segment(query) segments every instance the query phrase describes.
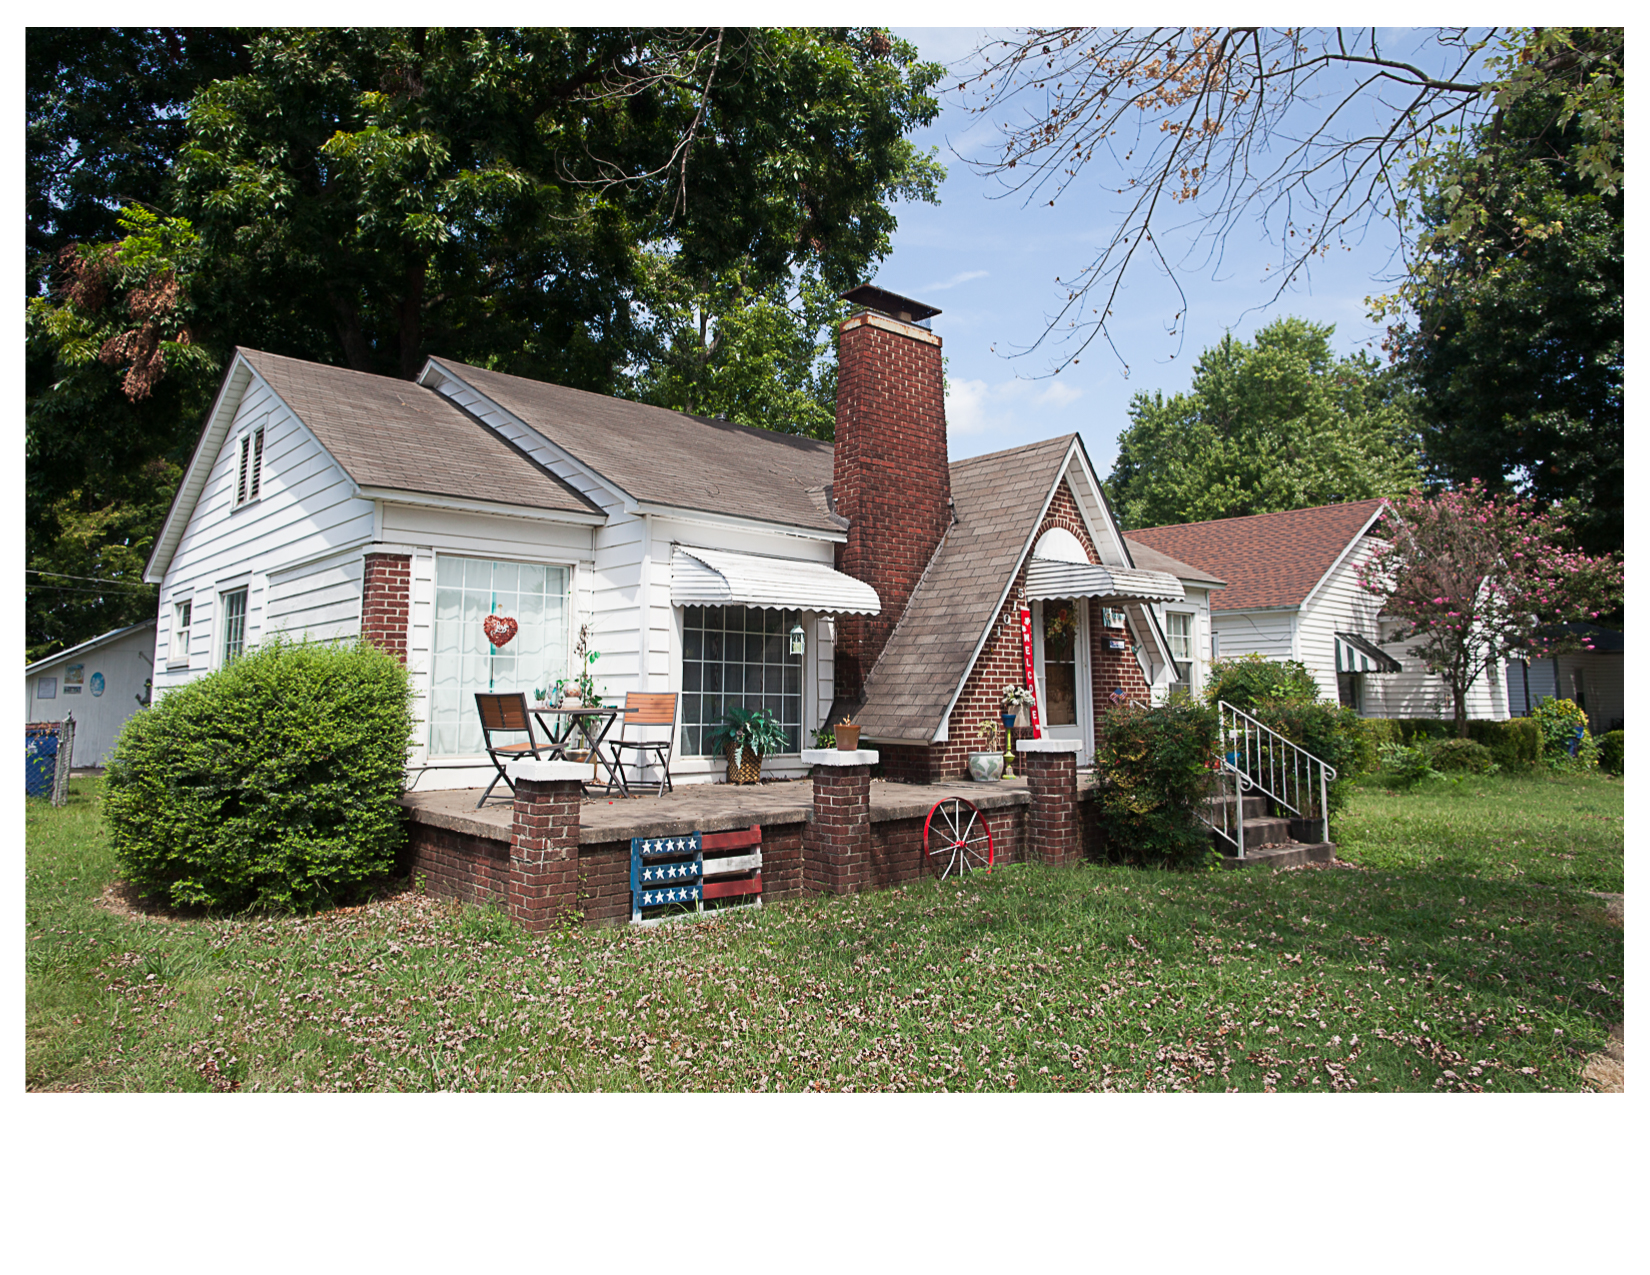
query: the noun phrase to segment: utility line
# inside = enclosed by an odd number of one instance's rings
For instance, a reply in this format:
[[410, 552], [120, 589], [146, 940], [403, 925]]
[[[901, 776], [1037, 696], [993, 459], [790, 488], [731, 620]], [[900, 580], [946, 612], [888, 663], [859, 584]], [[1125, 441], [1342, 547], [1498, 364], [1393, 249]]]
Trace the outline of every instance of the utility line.
[[118, 581], [105, 578], [86, 577], [31, 568], [26, 570], [26, 574], [34, 574], [54, 578], [76, 580], [108, 585], [112, 587], [143, 588], [153, 587], [140, 582]]

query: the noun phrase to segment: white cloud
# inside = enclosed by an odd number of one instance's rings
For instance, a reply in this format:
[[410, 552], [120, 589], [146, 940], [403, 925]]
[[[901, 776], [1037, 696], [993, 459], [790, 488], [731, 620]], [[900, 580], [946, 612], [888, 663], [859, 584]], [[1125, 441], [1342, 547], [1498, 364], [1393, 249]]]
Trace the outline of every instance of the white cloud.
[[990, 272], [983, 270], [971, 270], [958, 273], [952, 276], [948, 280], [927, 284], [920, 290], [926, 293], [950, 289], [975, 279], [988, 277]]
[[999, 433], [1005, 436], [1004, 446], [1012, 445], [1016, 434], [1022, 438], [1047, 435], [1046, 412], [1062, 410], [1083, 396], [1083, 389], [1056, 379], [1045, 384], [1025, 379], [1013, 379], [991, 384], [984, 380], [948, 377], [946, 383], [946, 412], [948, 432], [953, 438]]

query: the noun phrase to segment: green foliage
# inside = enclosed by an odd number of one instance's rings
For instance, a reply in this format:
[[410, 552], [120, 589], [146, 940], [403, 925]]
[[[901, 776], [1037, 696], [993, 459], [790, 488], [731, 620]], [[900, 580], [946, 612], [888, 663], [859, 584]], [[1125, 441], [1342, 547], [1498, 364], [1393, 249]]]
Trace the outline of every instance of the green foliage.
[[1424, 779], [1437, 777], [1439, 773], [1433, 766], [1429, 750], [1419, 745], [1409, 745], [1397, 743], [1385, 743], [1378, 748], [1379, 759], [1386, 779], [1392, 786], [1407, 789]]
[[1598, 737], [1599, 768], [1607, 773], [1619, 776], [1624, 775], [1624, 730], [1615, 730]]
[[1303, 664], [1297, 661], [1277, 661], [1258, 654], [1214, 660], [1203, 693], [1206, 703], [1212, 706], [1223, 700], [1242, 711], [1252, 712], [1255, 705], [1265, 701], [1283, 701], [1293, 703], [1311, 703], [1319, 698], [1320, 690], [1316, 681]]
[[1492, 754], [1488, 748], [1470, 739], [1448, 738], [1432, 743], [1428, 749], [1432, 766], [1441, 773], [1462, 772], [1481, 775], [1490, 773], [1497, 768]]
[[1126, 528], [1218, 519], [1397, 494], [1419, 481], [1412, 408], [1400, 384], [1365, 353], [1338, 360], [1329, 347], [1333, 327], [1285, 317], [1260, 330], [1251, 346], [1228, 335], [1201, 356], [1189, 394], [1136, 394], [1130, 406], [1131, 425], [1120, 435], [1118, 457], [1106, 486]]
[[767, 709], [749, 709], [739, 706], [728, 706], [717, 728], [706, 742], [706, 752], [713, 754], [734, 750], [734, 766], [744, 765], [744, 756], [747, 749], [756, 759], [782, 752], [789, 746], [789, 736]]
[[141, 892], [177, 904], [222, 909], [306, 909], [355, 896], [366, 882], [389, 872], [404, 833], [399, 805], [412, 722], [408, 673], [396, 659], [363, 642], [352, 645], [291, 644], [276, 637], [228, 666], [170, 692], [128, 721], [108, 763], [105, 817], [125, 879]]
[[1217, 754], [1218, 718], [1212, 709], [1186, 701], [1174, 701], [1150, 710], [1126, 705], [1096, 716], [1096, 760], [1098, 780], [1092, 795], [1101, 812], [1099, 824], [1108, 857], [1117, 862], [1185, 868], [1206, 863], [1214, 853], [1206, 825], [1197, 816], [1197, 806], [1207, 798]]
[[[1530, 715], [1540, 731], [1543, 743], [1542, 758], [1551, 768], [1591, 770], [1599, 765], [1599, 747], [1587, 727], [1586, 713], [1571, 699], [1547, 698], [1537, 704]], [[1579, 729], [1581, 741], [1574, 756], [1569, 751]]]
[[[1542, 737], [1538, 723], [1527, 718], [1515, 718], [1504, 721], [1474, 719], [1468, 722], [1468, 738], [1486, 748], [1496, 766], [1505, 771], [1527, 770], [1538, 763], [1542, 754]], [[1387, 743], [1428, 744], [1454, 736], [1454, 724], [1441, 719], [1421, 718], [1390, 719], [1366, 718], [1362, 722], [1365, 739], [1375, 748]]]

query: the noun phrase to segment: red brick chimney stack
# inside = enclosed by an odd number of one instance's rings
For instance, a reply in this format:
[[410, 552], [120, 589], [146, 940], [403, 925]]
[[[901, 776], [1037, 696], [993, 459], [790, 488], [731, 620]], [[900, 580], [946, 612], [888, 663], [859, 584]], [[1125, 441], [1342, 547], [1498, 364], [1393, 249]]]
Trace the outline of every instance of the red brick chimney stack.
[[847, 542], [836, 550], [838, 569], [873, 586], [881, 600], [881, 614], [840, 618], [837, 624], [835, 673], [837, 704], [858, 704], [864, 677], [874, 665], [952, 518], [940, 339], [920, 324], [940, 310], [865, 284], [844, 295], [857, 310], [840, 328], [833, 487], [835, 511], [848, 520]]

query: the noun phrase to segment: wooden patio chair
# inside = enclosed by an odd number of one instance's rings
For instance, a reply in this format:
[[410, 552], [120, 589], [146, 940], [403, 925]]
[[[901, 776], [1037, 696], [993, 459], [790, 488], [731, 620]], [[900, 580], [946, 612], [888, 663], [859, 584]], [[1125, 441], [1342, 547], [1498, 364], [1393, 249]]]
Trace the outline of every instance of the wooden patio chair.
[[[667, 790], [674, 792], [668, 769], [675, 738], [674, 731], [678, 696], [674, 693], [627, 693], [620, 737], [610, 743], [622, 779], [627, 787], [629, 782], [623, 763], [628, 752], [634, 754], [633, 765], [640, 766], [648, 753], [652, 754], [661, 771], [658, 795], [662, 797]], [[629, 737], [632, 727], [641, 729], [666, 727], [665, 739], [633, 739]]]
[[[477, 803], [477, 810], [483, 806], [501, 778], [513, 793], [514, 788], [506, 773], [506, 763], [525, 757], [542, 759], [541, 746], [537, 745], [524, 693], [478, 693], [475, 697], [487, 752], [498, 772]], [[495, 732], [505, 734], [527, 734], [527, 742], [495, 744], [493, 737]]]

